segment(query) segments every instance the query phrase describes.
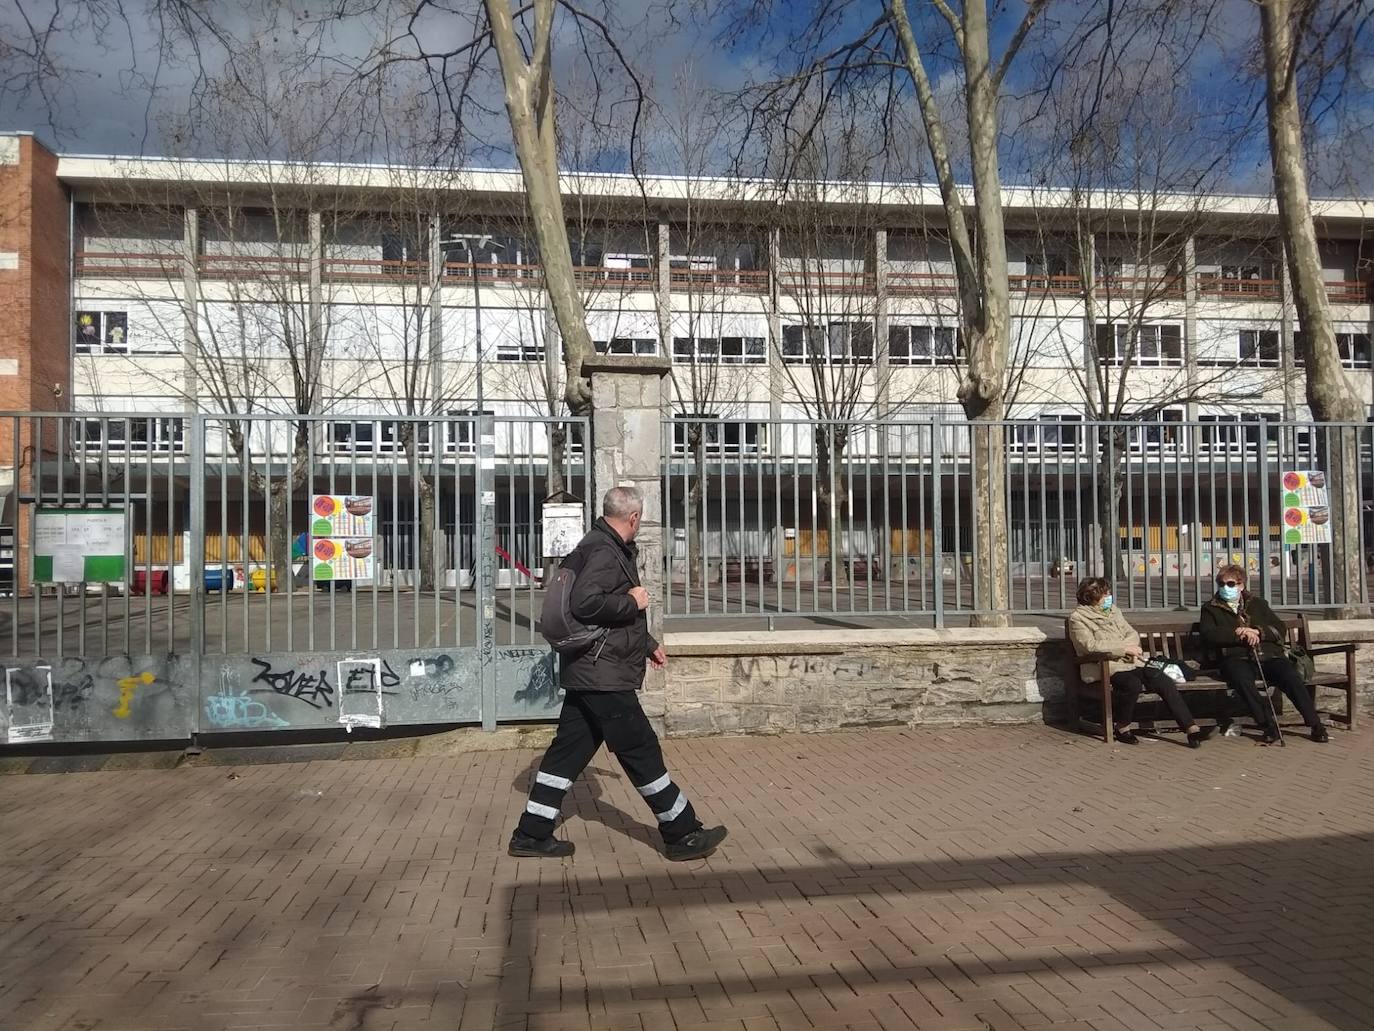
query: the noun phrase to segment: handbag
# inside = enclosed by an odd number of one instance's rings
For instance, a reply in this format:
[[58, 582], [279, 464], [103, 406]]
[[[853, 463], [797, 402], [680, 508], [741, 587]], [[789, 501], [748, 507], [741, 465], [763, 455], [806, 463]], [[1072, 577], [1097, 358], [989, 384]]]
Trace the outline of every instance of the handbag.
[[1184, 683], [1195, 680], [1198, 675], [1197, 671], [1184, 662], [1165, 656], [1152, 656], [1145, 661], [1146, 668], [1158, 669], [1177, 683]]
[[1305, 684], [1311, 683], [1315, 676], [1316, 671], [1314, 658], [1301, 646], [1294, 645], [1287, 648], [1287, 657], [1293, 663]]

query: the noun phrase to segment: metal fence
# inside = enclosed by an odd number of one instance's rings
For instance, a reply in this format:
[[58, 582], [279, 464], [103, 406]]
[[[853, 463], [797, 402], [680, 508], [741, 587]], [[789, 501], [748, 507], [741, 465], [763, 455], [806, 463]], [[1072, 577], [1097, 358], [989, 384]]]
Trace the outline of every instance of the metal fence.
[[[1130, 608], [1193, 609], [1212, 594], [1214, 569], [1231, 562], [1250, 569], [1253, 584], [1282, 607], [1369, 600], [1369, 584], [1362, 578], [1359, 599], [1346, 599], [1330, 579], [1329, 544], [1289, 542], [1294, 535], [1311, 537], [1357, 522], [1363, 570], [1374, 499], [1374, 454], [1371, 427], [1300, 424], [1262, 419], [1134, 422], [1003, 421], [977, 439], [970, 423], [937, 419], [863, 422], [675, 418], [663, 424], [668, 617], [924, 616], [940, 627], [949, 619], [977, 614], [990, 557], [978, 554], [976, 481], [990, 472], [1003, 478], [1007, 548], [1002, 563], [1013, 613], [1060, 613], [1072, 608], [1080, 577], [1108, 575], [1122, 604]], [[1283, 473], [1324, 471], [1328, 449], [1343, 439], [1357, 468], [1356, 502], [1345, 508], [1337, 496], [1312, 511], [1306, 529], [1284, 524]]]
[[[585, 420], [465, 416], [430, 417], [26, 414], [0, 416], [14, 487], [5, 511], [15, 544], [7, 598], [0, 599], [0, 649], [7, 653], [4, 731], [9, 741], [181, 737], [197, 732], [420, 723], [484, 722], [543, 717], [556, 705], [556, 669], [535, 628], [544, 549], [541, 505], [552, 483], [583, 499], [589, 495]], [[36, 555], [53, 549], [50, 513], [103, 513], [122, 519], [123, 572], [110, 582], [31, 582]], [[371, 556], [371, 576], [316, 581], [312, 556], [312, 496], [341, 496], [371, 517], [371, 533], [349, 541], [350, 555]], [[551, 479], [550, 439], [563, 440]]]

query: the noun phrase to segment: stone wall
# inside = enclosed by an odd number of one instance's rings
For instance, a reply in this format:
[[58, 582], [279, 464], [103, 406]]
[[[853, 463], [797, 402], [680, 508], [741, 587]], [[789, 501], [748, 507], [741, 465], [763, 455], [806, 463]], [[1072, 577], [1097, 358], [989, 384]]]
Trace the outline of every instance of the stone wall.
[[[938, 723], [1059, 722], [1068, 718], [1064, 695], [1070, 651], [1063, 639], [1032, 628], [933, 630], [878, 630], [669, 634], [666, 641], [671, 663], [665, 687], [645, 691], [645, 708], [667, 735], [806, 732], [856, 727]], [[1332, 620], [1311, 623], [1314, 644], [1358, 641], [1357, 668], [1362, 714], [1374, 715], [1374, 620]], [[1323, 668], [1342, 669], [1343, 656], [1319, 658]]]
[[1026, 722], [1063, 718], [1064, 682], [1068, 652], [1062, 640], [1049, 639], [1037, 629], [1015, 628], [967, 630], [877, 630], [669, 635], [670, 672], [664, 690], [646, 693], [645, 706], [667, 734], [678, 736], [717, 733], [819, 731], [852, 727], [968, 722]]

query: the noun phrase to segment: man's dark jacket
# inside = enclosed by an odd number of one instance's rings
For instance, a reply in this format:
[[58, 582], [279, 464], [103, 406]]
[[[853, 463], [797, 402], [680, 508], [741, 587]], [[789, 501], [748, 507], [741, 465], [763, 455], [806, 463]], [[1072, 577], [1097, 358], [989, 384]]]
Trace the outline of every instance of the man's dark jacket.
[[640, 690], [644, 681], [647, 659], [659, 646], [649, 633], [647, 611], [640, 611], [628, 592], [639, 585], [636, 544], [626, 541], [603, 519], [598, 519], [564, 564], [577, 570], [575, 555], [581, 562], [570, 599], [571, 614], [585, 625], [609, 628], [604, 640], [583, 654], [561, 658], [561, 685], [568, 691], [613, 691]]
[[1243, 592], [1238, 611], [1233, 611], [1229, 605], [1216, 595], [1202, 606], [1199, 631], [1204, 643], [1220, 652], [1223, 657], [1250, 655], [1250, 648], [1236, 637], [1236, 630], [1243, 626], [1259, 630], [1261, 634], [1259, 649], [1261, 657], [1266, 659], [1286, 656], [1287, 632], [1283, 622], [1262, 597]]

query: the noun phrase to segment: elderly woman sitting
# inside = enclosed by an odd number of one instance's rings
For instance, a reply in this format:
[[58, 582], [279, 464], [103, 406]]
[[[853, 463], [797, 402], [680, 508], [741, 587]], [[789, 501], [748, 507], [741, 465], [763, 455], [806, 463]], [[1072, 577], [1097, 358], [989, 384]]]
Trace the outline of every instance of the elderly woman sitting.
[[[1115, 604], [1110, 583], [1105, 578], [1095, 577], [1081, 581], [1077, 594], [1078, 605], [1068, 619], [1068, 632], [1077, 656], [1097, 655], [1107, 658], [1112, 695], [1114, 737], [1120, 743], [1136, 745], [1138, 739], [1131, 727], [1138, 698], [1142, 692], [1154, 692], [1164, 701], [1178, 725], [1186, 734], [1189, 747], [1198, 749], [1210, 733], [1210, 728], [1202, 729], [1195, 722], [1173, 679], [1161, 670], [1146, 665], [1137, 632], [1131, 627]], [[1081, 669], [1084, 682], [1098, 682], [1098, 666], [1086, 665]]]

